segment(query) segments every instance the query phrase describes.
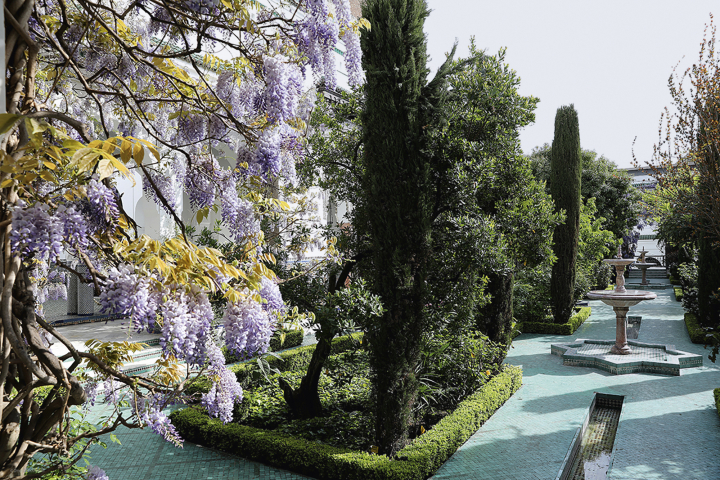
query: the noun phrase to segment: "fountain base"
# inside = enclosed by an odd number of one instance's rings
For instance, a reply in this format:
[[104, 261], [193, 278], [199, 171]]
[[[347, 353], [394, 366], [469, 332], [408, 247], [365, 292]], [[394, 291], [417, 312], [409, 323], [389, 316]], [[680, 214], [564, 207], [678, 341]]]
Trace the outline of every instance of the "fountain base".
[[686, 352], [675, 350], [673, 345], [653, 344], [642, 343], [629, 340], [627, 345], [632, 351], [628, 354], [617, 355], [612, 352], [615, 342], [611, 340], [600, 340], [578, 339], [574, 342], [565, 344], [551, 344], [551, 353], [563, 357], [563, 365], [596, 368], [613, 374], [650, 373], [679, 376], [682, 369], [702, 366], [703, 362], [702, 356]]
[[611, 353], [617, 355], [628, 355], [632, 353], [632, 351], [629, 346], [626, 344], [621, 347], [616, 346], [618, 345], [613, 345], [611, 349], [610, 350]]

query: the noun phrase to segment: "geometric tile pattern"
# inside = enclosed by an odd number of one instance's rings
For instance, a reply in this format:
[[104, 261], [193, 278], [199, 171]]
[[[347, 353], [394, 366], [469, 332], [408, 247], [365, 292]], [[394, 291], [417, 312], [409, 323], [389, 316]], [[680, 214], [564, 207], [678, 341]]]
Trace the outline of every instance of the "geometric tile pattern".
[[556, 344], [551, 344], [551, 353], [563, 357], [563, 365], [598, 368], [614, 374], [626, 374], [643, 372], [679, 376], [681, 369], [692, 368], [702, 366], [703, 360], [702, 355], [674, 350], [674, 346], [670, 345], [651, 344], [628, 340], [628, 345], [632, 347], [629, 355], [612, 354], [611, 349], [615, 341], [609, 340], [597, 340], [579, 339], [572, 343]]
[[[668, 354], [664, 348], [644, 347], [633, 347], [631, 354], [626, 356], [639, 360], [643, 360], [668, 361]], [[611, 355], [610, 350], [613, 345], [591, 344], [586, 344], [577, 349], [577, 353], [581, 355], [591, 356], [602, 355]]]

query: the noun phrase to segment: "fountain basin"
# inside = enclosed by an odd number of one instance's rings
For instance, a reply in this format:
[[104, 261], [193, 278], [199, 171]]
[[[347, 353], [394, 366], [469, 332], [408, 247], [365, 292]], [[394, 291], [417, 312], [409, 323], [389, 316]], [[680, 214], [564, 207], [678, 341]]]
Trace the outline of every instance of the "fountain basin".
[[551, 344], [551, 353], [563, 357], [563, 365], [597, 368], [613, 374], [650, 373], [679, 376], [682, 369], [700, 367], [703, 363], [702, 355], [676, 350], [673, 345], [653, 344], [638, 342], [630, 340], [626, 343], [633, 347], [631, 353], [627, 355], [617, 355], [610, 352], [615, 342], [611, 340], [600, 340], [578, 339], [574, 342], [563, 344]]
[[600, 300], [604, 303], [610, 306], [627, 308], [636, 305], [642, 301], [656, 299], [658, 294], [652, 292], [641, 290], [626, 290], [622, 293], [620, 293], [615, 290], [595, 290], [589, 292], [587, 295], [588, 298], [594, 300]]

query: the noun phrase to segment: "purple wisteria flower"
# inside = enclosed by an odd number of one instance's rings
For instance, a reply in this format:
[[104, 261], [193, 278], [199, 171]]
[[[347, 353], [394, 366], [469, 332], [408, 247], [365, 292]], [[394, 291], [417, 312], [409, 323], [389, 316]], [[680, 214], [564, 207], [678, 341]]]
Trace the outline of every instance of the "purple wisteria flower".
[[105, 286], [102, 291], [99, 301], [102, 312], [107, 313], [125, 315], [131, 315], [134, 329], [139, 332], [144, 330], [151, 331], [155, 328], [156, 314], [161, 295], [153, 287], [150, 279], [136, 274], [130, 265], [122, 265], [118, 268], [112, 268], [108, 274]]
[[104, 230], [117, 223], [119, 216], [119, 210], [116, 199], [115, 193], [101, 182], [93, 178], [86, 186], [89, 214], [90, 219], [95, 229]]
[[109, 478], [105, 472], [105, 471], [98, 467], [92, 465], [88, 465], [87, 469], [87, 473], [86, 480], [109, 480]]
[[13, 227], [10, 233], [11, 248], [14, 252], [26, 254], [35, 253], [37, 258], [48, 261], [53, 261], [60, 256], [63, 250], [62, 244], [63, 238], [63, 224], [59, 219], [49, 213], [49, 205], [40, 203], [27, 207], [24, 201], [19, 201], [17, 206], [13, 212]]
[[228, 177], [223, 183], [221, 189], [222, 194], [221, 198], [223, 222], [228, 228], [236, 243], [241, 243], [247, 239], [258, 235], [260, 231], [260, 222], [255, 213], [254, 205], [248, 199], [238, 197], [237, 186], [234, 177]]
[[176, 357], [186, 360], [190, 364], [199, 365], [205, 361], [205, 349], [203, 344], [208, 333], [214, 316], [207, 296], [203, 293], [192, 294], [179, 290], [167, 296], [166, 300], [161, 305], [160, 312], [163, 318], [163, 325], [160, 343], [166, 353], [174, 353]]
[[63, 226], [63, 233], [65, 241], [72, 247], [84, 249], [89, 245], [88, 237], [89, 229], [87, 225], [85, 217], [77, 210], [73, 204], [66, 205], [62, 204], [57, 207], [56, 216]]
[[177, 447], [183, 448], [182, 439], [177, 432], [170, 420], [164, 412], [151, 406], [148, 406], [146, 411], [140, 415], [140, 419], [149, 426], [150, 426], [155, 433], [163, 437], [167, 441], [172, 443]]
[[270, 339], [275, 329], [275, 325], [272, 319], [259, 303], [251, 299], [251, 297], [236, 303], [229, 303], [226, 309], [224, 326], [225, 330], [225, 342], [229, 350], [239, 357], [248, 358], [258, 353], [267, 353]]
[[213, 384], [210, 390], [202, 396], [201, 403], [208, 411], [211, 416], [220, 418], [224, 423], [228, 423], [232, 420], [233, 408], [236, 403], [242, 400], [243, 391], [234, 373], [227, 369], [222, 351], [213, 343], [208, 344], [208, 361], [210, 365], [209, 374], [217, 379]]
[[262, 305], [262, 308], [269, 312], [283, 312], [286, 310], [286, 306], [281, 294], [280, 290], [276, 282], [266, 277], [263, 277], [261, 282], [262, 286], [260, 293], [261, 297], [267, 302]]

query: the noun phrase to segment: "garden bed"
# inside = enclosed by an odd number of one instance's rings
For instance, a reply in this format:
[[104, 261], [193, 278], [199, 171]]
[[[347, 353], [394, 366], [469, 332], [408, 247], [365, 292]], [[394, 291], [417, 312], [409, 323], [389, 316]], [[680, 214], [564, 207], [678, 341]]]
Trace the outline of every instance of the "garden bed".
[[547, 316], [544, 322], [524, 322], [519, 326], [519, 330], [523, 333], [534, 333], [560, 335], [572, 335], [584, 322], [591, 315], [591, 307], [576, 308], [576, 312], [566, 324], [558, 324], [552, 323], [552, 316]]
[[403, 449], [393, 458], [368, 452], [336, 447], [274, 431], [265, 430], [232, 423], [223, 426], [221, 421], [210, 418], [201, 408], [191, 407], [172, 413], [170, 417], [181, 436], [189, 441], [230, 453], [321, 479], [394, 479], [401, 480], [424, 479], [432, 475], [522, 384], [522, 371], [519, 367], [507, 366], [480, 389], [461, 403], [454, 411]]
[[[522, 374], [520, 368], [496, 365], [496, 345], [481, 338], [462, 345], [474, 345], [474, 350], [463, 350], [459, 357], [472, 363], [480, 388], [465, 389], [449, 404], [428, 409], [407, 429], [412, 441], [393, 458], [371, 453], [374, 428], [367, 353], [362, 347], [362, 334], [334, 339], [331, 357], [326, 361], [318, 389], [325, 416], [307, 420], [292, 419], [277, 383], [280, 377], [295, 387], [300, 383], [315, 346], [302, 347], [280, 353], [279, 358], [267, 357], [267, 362], [277, 371], [268, 378], [258, 374], [256, 361], [230, 366], [245, 388], [245, 399], [235, 408], [234, 422], [224, 425], [221, 421], [210, 418], [204, 409], [194, 406], [172, 413], [171, 418], [179, 433], [186, 440], [318, 478], [336, 479], [340, 478], [415, 479], [427, 478], [499, 408], [521, 386]], [[209, 387], [209, 381], [202, 379], [191, 387], [191, 393], [205, 392]], [[446, 391], [452, 391], [453, 380], [447, 384], [436, 378]]]

